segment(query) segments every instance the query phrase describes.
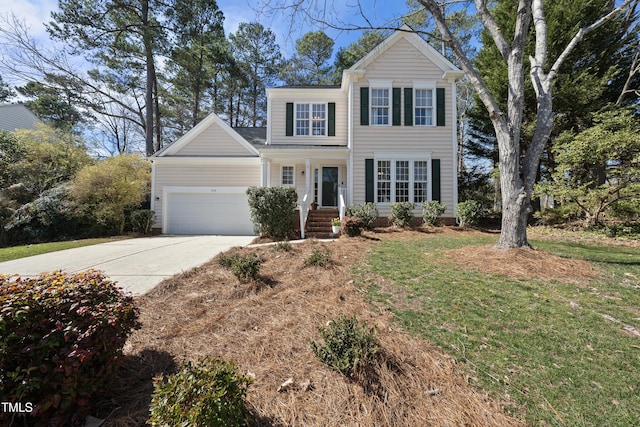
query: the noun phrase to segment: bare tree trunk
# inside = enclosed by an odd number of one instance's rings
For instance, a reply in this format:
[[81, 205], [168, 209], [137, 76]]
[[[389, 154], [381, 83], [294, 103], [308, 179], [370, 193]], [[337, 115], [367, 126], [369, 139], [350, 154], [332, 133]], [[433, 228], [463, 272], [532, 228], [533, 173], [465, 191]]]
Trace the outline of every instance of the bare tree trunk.
[[142, 1], [142, 19], [144, 35], [143, 34], [146, 60], [146, 76], [145, 109], [145, 144], [147, 157], [154, 153], [154, 124], [153, 119], [154, 115], [153, 100], [153, 86], [155, 79], [155, 72], [152, 48], [151, 32], [149, 30], [149, 5], [148, 0]]

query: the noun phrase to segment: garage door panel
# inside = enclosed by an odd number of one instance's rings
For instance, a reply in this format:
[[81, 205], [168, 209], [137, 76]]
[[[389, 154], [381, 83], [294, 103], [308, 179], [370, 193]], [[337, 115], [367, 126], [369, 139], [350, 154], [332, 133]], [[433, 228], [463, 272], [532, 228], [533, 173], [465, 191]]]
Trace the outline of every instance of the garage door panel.
[[232, 235], [253, 235], [253, 225], [250, 219], [250, 214], [246, 195], [244, 191], [236, 193], [211, 194], [207, 193], [167, 193], [167, 224], [165, 233], [172, 234], [209, 234]]

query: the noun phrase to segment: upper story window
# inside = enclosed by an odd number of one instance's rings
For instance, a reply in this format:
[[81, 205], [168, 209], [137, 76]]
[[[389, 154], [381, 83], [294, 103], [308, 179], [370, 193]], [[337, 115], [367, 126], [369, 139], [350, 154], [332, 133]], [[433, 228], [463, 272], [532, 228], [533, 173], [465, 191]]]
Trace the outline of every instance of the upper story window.
[[327, 136], [327, 104], [309, 104], [297, 103], [295, 112], [296, 122], [296, 136]]
[[371, 125], [389, 125], [390, 95], [390, 90], [387, 88], [371, 88]]
[[434, 102], [433, 89], [415, 89], [415, 93], [414, 97], [415, 101], [415, 126], [434, 126]]

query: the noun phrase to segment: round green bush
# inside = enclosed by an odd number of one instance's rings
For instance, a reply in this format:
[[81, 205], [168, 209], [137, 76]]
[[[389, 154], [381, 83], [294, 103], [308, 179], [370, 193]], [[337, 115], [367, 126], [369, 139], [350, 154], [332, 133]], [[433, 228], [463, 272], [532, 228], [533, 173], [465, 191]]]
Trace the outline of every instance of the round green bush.
[[[13, 403], [30, 402], [34, 409], [28, 416], [35, 425], [60, 426], [81, 422], [89, 412], [91, 399], [114, 373], [125, 342], [132, 330], [139, 327], [137, 310], [132, 296], [124, 294], [115, 284], [95, 270], [73, 274], [57, 272], [43, 274], [35, 278], [18, 278], [12, 281], [9, 277], [0, 275], [0, 384], [0, 400]], [[0, 425], [5, 421], [0, 412]]]
[[247, 426], [247, 411], [244, 399], [248, 387], [251, 383], [250, 379], [239, 374], [237, 369], [232, 363], [217, 359], [206, 358], [195, 364], [189, 362], [178, 372], [155, 382], [150, 409], [151, 414], [149, 422], [152, 426], [166, 427], [181, 426], [221, 427], [226, 426]]

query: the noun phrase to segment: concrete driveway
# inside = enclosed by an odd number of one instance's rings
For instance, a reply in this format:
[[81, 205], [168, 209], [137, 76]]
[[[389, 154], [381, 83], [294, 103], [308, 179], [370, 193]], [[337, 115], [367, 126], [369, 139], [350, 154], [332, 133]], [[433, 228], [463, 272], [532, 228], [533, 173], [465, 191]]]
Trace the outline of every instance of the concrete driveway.
[[112, 280], [118, 282], [118, 285], [136, 295], [144, 294], [164, 279], [203, 264], [218, 254], [234, 246], [247, 246], [255, 236], [157, 236], [118, 241], [55, 252], [0, 263], [0, 274], [18, 274], [22, 276], [36, 276], [42, 272], [61, 270], [71, 273], [89, 269], [101, 270]]

